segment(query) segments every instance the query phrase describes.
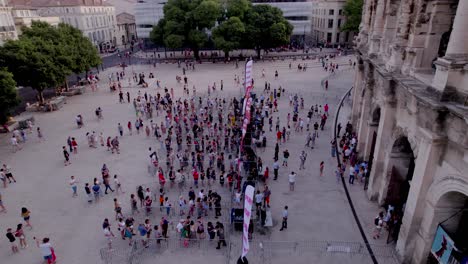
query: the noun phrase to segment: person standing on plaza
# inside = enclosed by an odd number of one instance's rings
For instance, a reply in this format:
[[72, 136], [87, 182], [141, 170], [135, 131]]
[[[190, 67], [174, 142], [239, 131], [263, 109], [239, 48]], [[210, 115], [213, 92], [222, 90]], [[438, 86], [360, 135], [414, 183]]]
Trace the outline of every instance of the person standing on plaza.
[[3, 203], [2, 195], [0, 192], [0, 213], [6, 213], [7, 211]]
[[340, 165], [337, 165], [337, 167], [335, 171], [335, 175], [336, 177], [337, 183], [339, 183], [341, 178], [342, 172]]
[[304, 149], [301, 153], [300, 158], [300, 168], [298, 169], [302, 170], [305, 169], [305, 162], [307, 158], [307, 153], [305, 153]]
[[279, 152], [279, 146], [278, 141], [275, 146], [275, 149], [274, 160], [278, 160]]
[[333, 158], [336, 157], [336, 144], [337, 146], [336, 141], [334, 138], [331, 142], [331, 155]]
[[289, 183], [290, 191], [294, 191], [295, 184], [296, 180], [296, 176], [297, 176], [293, 170], [289, 175], [288, 178]]
[[355, 172], [354, 167], [350, 165], [349, 170], [349, 181], [348, 179], [349, 184], [353, 185], [354, 183], [355, 176]]
[[31, 213], [26, 207], [22, 207], [21, 212], [21, 216], [25, 222], [27, 227], [30, 227], [28, 228], [32, 229], [32, 225], [30, 223], [30, 215]]
[[277, 159], [275, 159], [273, 165], [274, 175], [274, 179], [272, 180], [277, 180], [278, 176], [279, 164]]
[[41, 142], [45, 140], [43, 136], [43, 134], [40, 128], [41, 127], [37, 127], [37, 133], [38, 141]]
[[118, 131], [121, 137], [123, 136], [123, 131], [124, 133], [123, 128], [124, 127], [120, 124], [122, 123], [118, 123]]
[[19, 253], [19, 251], [18, 247], [16, 243], [16, 239], [14, 233], [13, 235], [13, 230], [10, 228], [8, 228], [7, 231], [6, 236], [10, 243], [12, 252], [15, 254], [15, 253]]
[[27, 244], [26, 239], [24, 233], [23, 226], [21, 223], [17, 225], [17, 230], [16, 230], [14, 235], [18, 238], [20, 243], [20, 247], [23, 249], [27, 248]]
[[288, 159], [290, 155], [289, 151], [286, 149], [287, 150], [283, 151], [283, 161], [282, 166], [283, 166], [287, 167], [288, 165]]
[[114, 175], [114, 186], [116, 193], [116, 195], [119, 195], [119, 193], [126, 193], [123, 190], [120, 182], [117, 175]]
[[93, 196], [91, 192], [91, 188], [89, 187], [89, 183], [86, 183], [85, 186], [85, 192], [88, 198], [87, 201], [88, 199], [88, 203], [91, 203], [93, 199]]
[[132, 125], [131, 121], [128, 121], [127, 128], [128, 126], [129, 134], [132, 135]]
[[381, 233], [383, 226], [384, 220], [383, 222], [384, 214], [383, 212], [379, 212], [379, 214], [374, 220], [374, 225], [375, 225], [373, 233], [373, 239], [377, 239], [380, 238]]
[[71, 178], [69, 184], [73, 192], [72, 197], [76, 197], [77, 195], [77, 186], [78, 180], [74, 177], [76, 176], [71, 176]]
[[77, 154], [77, 149], [78, 145], [75, 138], [73, 136], [71, 139], [71, 145], [73, 149], [73, 154]]
[[21, 148], [18, 143], [18, 141], [15, 135], [12, 135], [11, 139], [10, 140], [11, 146], [12, 144], [13, 152], [19, 151], [17, 150], [21, 150]]
[[280, 231], [284, 231], [282, 230], [287, 229], [288, 212], [288, 206], [285, 206], [283, 211], [282, 214], [282, 225]]
[[222, 245], [226, 247], [227, 245], [225, 239], [224, 227], [222, 223], [218, 222], [217, 222], [215, 227], [218, 238], [218, 243], [216, 249], [220, 249]]
[[320, 176], [322, 177], [323, 176], [324, 166], [324, 161], [321, 161], [320, 163], [320, 167], [319, 172], [320, 170]]
[[164, 238], [168, 238], [168, 234], [167, 236], [168, 231], [168, 227], [169, 223], [167, 219], [164, 217], [162, 217], [160, 223], [161, 228], [162, 232], [162, 235]]

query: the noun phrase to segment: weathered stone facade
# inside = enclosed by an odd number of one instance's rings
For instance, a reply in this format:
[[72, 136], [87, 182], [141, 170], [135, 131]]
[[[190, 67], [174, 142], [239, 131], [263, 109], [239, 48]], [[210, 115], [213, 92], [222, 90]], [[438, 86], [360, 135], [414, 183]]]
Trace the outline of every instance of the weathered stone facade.
[[465, 242], [454, 242], [467, 244], [468, 179], [468, 0], [365, 0], [359, 35], [357, 39], [358, 69], [355, 81], [352, 121], [358, 134], [358, 150], [361, 157], [371, 163], [368, 191], [368, 198], [382, 204], [400, 204], [404, 213], [396, 247], [403, 263], [426, 263], [437, 226], [442, 221], [462, 208], [466, 209], [454, 217], [459, 218], [457, 223], [444, 228], [451, 232], [465, 235]]

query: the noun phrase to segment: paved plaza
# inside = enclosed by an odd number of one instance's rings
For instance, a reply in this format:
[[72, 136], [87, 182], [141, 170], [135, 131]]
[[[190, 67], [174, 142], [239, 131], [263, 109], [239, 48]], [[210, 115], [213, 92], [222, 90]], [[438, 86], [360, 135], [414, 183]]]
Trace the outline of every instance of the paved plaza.
[[[72, 264], [85, 263], [101, 263], [99, 250], [108, 246], [101, 227], [104, 218], [109, 218], [114, 234], [113, 245], [117, 251], [129, 246], [120, 238], [115, 219], [113, 198], [118, 198], [123, 208], [124, 215], [130, 214], [130, 193], [136, 193], [136, 187], [140, 185], [150, 187], [154, 194], [160, 188], [156, 178], [148, 174], [148, 146], [161, 152], [158, 156], [165, 157], [161, 144], [154, 136], [147, 137], [144, 132], [128, 134], [127, 121], [134, 123], [136, 118], [133, 103], [119, 103], [118, 92], [109, 92], [108, 77], [111, 72], [118, 72], [118, 68], [109, 68], [100, 73], [99, 89], [95, 93], [89, 89], [82, 95], [67, 98], [67, 103], [59, 111], [34, 114], [36, 126], [40, 127], [46, 140], [40, 143], [35, 133], [27, 135], [28, 139], [20, 151], [13, 153], [9, 141], [10, 135], [1, 134], [0, 162], [10, 165], [17, 182], [0, 189], [8, 213], [0, 214], [0, 228], [4, 234], [8, 227], [14, 228], [22, 221], [20, 209], [26, 206], [31, 212], [32, 231], [25, 227], [25, 233], [29, 248], [20, 250], [19, 254], [12, 255], [8, 241], [3, 234], [0, 243], [0, 258], [3, 263], [41, 263], [41, 255], [32, 238], [50, 237], [58, 258], [58, 263]], [[274, 113], [274, 122], [279, 115], [282, 128], [286, 123], [286, 116], [294, 110], [289, 105], [288, 96], [296, 94], [305, 100], [305, 110], [300, 110], [299, 116], [305, 119], [310, 105], [330, 105], [330, 113], [324, 130], [319, 132], [315, 149], [307, 148], [306, 170], [299, 170], [299, 155], [304, 148], [307, 132], [291, 132], [291, 139], [280, 146], [280, 162], [283, 150], [288, 149], [291, 154], [289, 166], [279, 168], [279, 180], [272, 181], [272, 169], [276, 131], [268, 132], [268, 119], [264, 119], [267, 136], [267, 148], [258, 150], [257, 154], [262, 158], [264, 167], [270, 167], [271, 208], [273, 227], [265, 236], [254, 232], [254, 239], [274, 241], [338, 241], [362, 243], [362, 239], [351, 211], [341, 182], [337, 182], [335, 175], [336, 160], [330, 156], [330, 144], [336, 107], [343, 94], [352, 86], [354, 73], [348, 62], [352, 56], [334, 58], [333, 63], [339, 63], [341, 72], [329, 80], [329, 87], [327, 92], [320, 85], [321, 80], [329, 75], [317, 60], [307, 60], [307, 71], [298, 71], [297, 64], [305, 62], [290, 60], [254, 63], [255, 94], [262, 94], [265, 81], [271, 83], [271, 89], [282, 87], [286, 89], [286, 95], [282, 95], [278, 103], [279, 112]], [[156, 68], [148, 65], [128, 66], [122, 90], [130, 92], [132, 100], [139, 92], [151, 94], [163, 93], [162, 89], [157, 90], [155, 80], [161, 80], [161, 87], [174, 88], [174, 97], [190, 98], [183, 94], [183, 83], [176, 83], [176, 75], [182, 76], [182, 69], [175, 64], [158, 64]], [[197, 90], [197, 96], [207, 97], [207, 87], [217, 83], [217, 91], [209, 97], [225, 98], [240, 97], [243, 89], [233, 81], [235, 75], [242, 76], [243, 67], [235, 68], [234, 64], [221, 64], [204, 63], [186, 72], [191, 97], [193, 85]], [[111, 176], [118, 174], [125, 194], [116, 195], [112, 193], [103, 196], [98, 203], [88, 204], [84, 190], [84, 183], [93, 183], [93, 178], [101, 179], [101, 166], [107, 164]], [[372, 221], [378, 211], [377, 206], [367, 201], [361, 183], [348, 186], [367, 236], [371, 240]], [[103, 133], [104, 138], [118, 136], [117, 123], [122, 123], [125, 132], [120, 141], [120, 154], [112, 154], [100, 145], [95, 149], [88, 146], [85, 134], [89, 132]], [[181, 256], [174, 252], [166, 252], [158, 256], [167, 263], [205, 263], [210, 257], [207, 249], [201, 248], [204, 252], [191, 251], [194, 257]], [[230, 196], [229, 190], [216, 182], [212, 187], [199, 187], [214, 190], [222, 195], [224, 209], [222, 218], [216, 220], [210, 216], [211, 221], [223, 221], [228, 231]], [[66, 146], [68, 136], [77, 138], [78, 154], [71, 154], [71, 166], [63, 166], [62, 146]], [[150, 88], [137, 87], [132, 80], [129, 88], [128, 79], [132, 71], [145, 74], [154, 73], [155, 79], [145, 78]], [[166, 191], [171, 200], [175, 202], [181, 194], [187, 199], [188, 188], [182, 191], [175, 187]], [[280, 232], [282, 207], [289, 206], [288, 229]], [[69, 182], [71, 174], [78, 179], [78, 197], [73, 198]], [[334, 263], [349, 259], [345, 253], [339, 258], [318, 258], [315, 263]], [[294, 192], [289, 191], [288, 175], [292, 170], [298, 174]], [[340, 119], [344, 126], [350, 111], [350, 101], [346, 100]], [[158, 224], [165, 212], [155, 211], [148, 217], [153, 225]], [[213, 250], [212, 263], [225, 263], [225, 257]], [[371, 263], [368, 256], [350, 258], [350, 263]], [[74, 119], [79, 113], [84, 117], [84, 128], [78, 129]], [[294, 255], [272, 263], [284, 263], [291, 259], [294, 263], [311, 263], [306, 260], [294, 262]], [[103, 111], [103, 120], [98, 121], [93, 111], [100, 106]], [[319, 163], [325, 161], [324, 177], [319, 177]], [[141, 212], [136, 217], [137, 225], [147, 217]], [[160, 124], [164, 117], [153, 114], [153, 120]], [[240, 232], [234, 232], [231, 239], [240, 240]], [[384, 245], [386, 237], [379, 240], [369, 242]], [[178, 215], [169, 218], [175, 225], [178, 221]], [[176, 238], [176, 232], [170, 227], [170, 236]], [[224, 91], [219, 90], [221, 79], [224, 83]], [[313, 123], [320, 120], [315, 116], [311, 122], [311, 129]], [[192, 179], [190, 175], [187, 182], [192, 186]], [[273, 77], [276, 69], [280, 78]], [[261, 77], [263, 68], [266, 74], [265, 78]], [[143, 118], [145, 125], [151, 122]]]

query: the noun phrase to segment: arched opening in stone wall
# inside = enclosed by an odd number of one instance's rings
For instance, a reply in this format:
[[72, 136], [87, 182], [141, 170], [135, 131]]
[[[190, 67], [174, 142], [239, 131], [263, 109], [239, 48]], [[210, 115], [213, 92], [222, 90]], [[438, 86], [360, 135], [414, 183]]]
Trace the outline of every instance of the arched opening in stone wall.
[[385, 198], [385, 204], [386, 208], [394, 208], [391, 217], [393, 219], [391, 228], [389, 226], [389, 236], [387, 240], [388, 243], [397, 241], [402, 220], [406, 204], [415, 167], [415, 158], [410, 144], [406, 136], [402, 136], [395, 141], [392, 147], [389, 163], [389, 181], [387, 191]]
[[433, 226], [435, 234], [432, 241], [428, 241], [432, 246], [428, 258], [428, 264], [445, 263], [462, 263], [463, 258], [468, 258], [468, 196], [462, 193], [454, 191], [445, 193], [435, 205]]
[[[372, 169], [373, 162], [374, 156], [377, 137], [378, 128], [380, 120], [381, 112], [380, 106], [372, 112], [371, 121], [368, 125], [373, 129], [370, 129], [371, 137], [371, 142], [370, 146], [368, 159], [369, 161], [368, 168], [368, 172], [369, 174]], [[366, 180], [369, 179], [369, 176], [370, 175], [366, 175]]]

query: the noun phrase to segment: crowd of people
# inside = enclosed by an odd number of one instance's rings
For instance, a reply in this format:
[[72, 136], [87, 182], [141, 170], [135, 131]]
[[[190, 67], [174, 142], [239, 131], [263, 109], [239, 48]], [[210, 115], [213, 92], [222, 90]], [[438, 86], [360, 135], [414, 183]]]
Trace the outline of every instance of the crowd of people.
[[[153, 90], [138, 90], [133, 99], [129, 91], [123, 92], [120, 82], [125, 76], [124, 70], [111, 74], [108, 79], [113, 91], [118, 91], [118, 102], [132, 104], [135, 114], [134, 119], [122, 121], [116, 124], [115, 133], [105, 136], [102, 132], [90, 131], [85, 132], [89, 148], [106, 148], [110, 154], [119, 154], [126, 149], [120, 149], [120, 140], [130, 136], [145, 136], [153, 140], [157, 147], [148, 147], [148, 173], [155, 181], [152, 186], [140, 186], [133, 192], [123, 187], [118, 172], [110, 173], [110, 168], [104, 163], [101, 168], [101, 179], [94, 178], [92, 182], [83, 182], [73, 175], [69, 179], [73, 197], [79, 197], [78, 187], [83, 186], [87, 203], [98, 203], [108, 195], [115, 192], [113, 211], [116, 226], [122, 240], [128, 240], [130, 245], [141, 240], [142, 246], [148, 247], [153, 240], [158, 244], [169, 238], [170, 226], [176, 225], [174, 230], [185, 246], [189, 246], [192, 239], [218, 239], [217, 248], [226, 247], [226, 220], [232, 208], [241, 208], [246, 184], [255, 186], [255, 221], [260, 227], [273, 226], [267, 216], [271, 206], [271, 193], [270, 170], [273, 169], [273, 181], [278, 180], [280, 167], [283, 175], [289, 170], [287, 180], [290, 192], [294, 191], [297, 178], [296, 170], [288, 163], [290, 157], [300, 160], [299, 172], [306, 169], [307, 152], [313, 149], [320, 132], [325, 129], [330, 107], [327, 103], [306, 106], [301, 93], [291, 92], [280, 86], [271, 88], [264, 70], [261, 78], [266, 79], [263, 92], [252, 94], [251, 121], [243, 133], [244, 112], [244, 97], [228, 97], [223, 94], [224, 80], [208, 86], [207, 92], [197, 95], [195, 85], [190, 96], [186, 71], [191, 65], [185, 65], [182, 72], [184, 93], [179, 97], [174, 96], [174, 88], [163, 87], [158, 79]], [[356, 138], [348, 127], [339, 144], [345, 154], [345, 159], [355, 172], [356, 160], [353, 149], [356, 144]], [[80, 154], [82, 146], [75, 137], [69, 136], [62, 148], [65, 166], [70, 165], [73, 157]], [[7, 236], [11, 243], [13, 252], [18, 252], [16, 245], [17, 238], [22, 246], [27, 246], [21, 223], [15, 231], [9, 229]], [[110, 218], [106, 218], [101, 226], [109, 249], [113, 248], [112, 240], [115, 236]], [[55, 254], [48, 238], [44, 238], [39, 245], [43, 250], [44, 259], [51, 263], [55, 261]], [[304, 137], [304, 148], [290, 152], [287, 146], [291, 136]], [[133, 86], [148, 88], [144, 73], [133, 73]], [[339, 65], [330, 58], [322, 58], [320, 62], [326, 71], [338, 69]], [[16, 181], [5, 164], [0, 174], [6, 188], [6, 181]], [[288, 205], [283, 205], [281, 231], [287, 229]], [[83, 113], [76, 116], [76, 128], [86, 130]], [[105, 108], [99, 106], [94, 112], [97, 121], [103, 121]], [[287, 106], [287, 119], [280, 118], [278, 107], [280, 103]], [[274, 147], [274, 157], [264, 157], [261, 152], [268, 146]], [[30, 212], [26, 208], [24, 219], [27, 227], [31, 227], [29, 222]], [[365, 167], [359, 164], [357, 175], [365, 174]], [[244, 81], [236, 74], [234, 78], [237, 86]], [[170, 194], [178, 193], [179, 200], [171, 200]], [[270, 73], [276, 79], [280, 77], [277, 69]], [[128, 198], [128, 203], [121, 203], [120, 194]], [[324, 166], [323, 160], [320, 164], [320, 175], [323, 176]], [[13, 133], [13, 138], [24, 138], [21, 133]], [[2, 203], [0, 194], [0, 210], [7, 212]], [[38, 139], [44, 138], [37, 127]], [[281, 146], [282, 161], [278, 158]], [[154, 78], [154, 73], [149, 73], [150, 78]], [[345, 167], [340, 169], [341, 174]]]

